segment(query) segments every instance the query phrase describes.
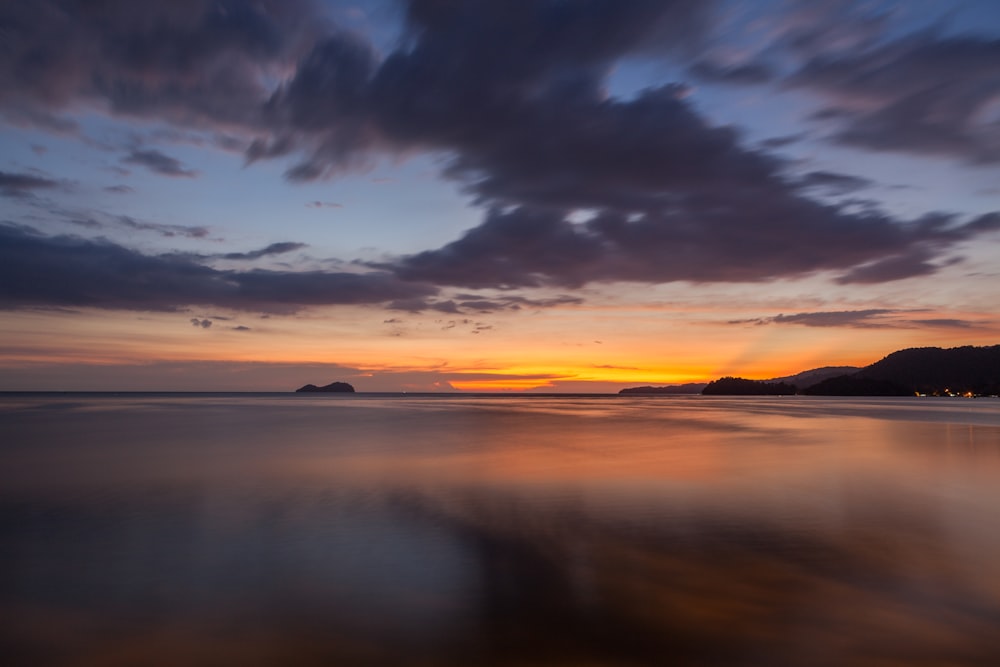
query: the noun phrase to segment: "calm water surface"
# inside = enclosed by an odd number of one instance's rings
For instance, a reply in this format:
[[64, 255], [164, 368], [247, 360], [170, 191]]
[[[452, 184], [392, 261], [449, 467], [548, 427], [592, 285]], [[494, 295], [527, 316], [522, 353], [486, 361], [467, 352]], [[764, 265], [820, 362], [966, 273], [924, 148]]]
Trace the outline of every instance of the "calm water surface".
[[9, 665], [1000, 665], [1000, 401], [993, 399], [867, 399], [673, 397], [396, 397], [321, 395], [0, 395], [0, 653]]

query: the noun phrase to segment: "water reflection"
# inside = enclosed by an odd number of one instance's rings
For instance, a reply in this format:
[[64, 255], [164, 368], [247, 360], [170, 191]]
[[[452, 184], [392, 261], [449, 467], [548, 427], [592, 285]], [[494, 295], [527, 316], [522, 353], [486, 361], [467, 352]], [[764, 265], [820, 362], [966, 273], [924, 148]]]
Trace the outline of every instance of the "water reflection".
[[953, 410], [918, 420], [900, 417], [889, 403], [874, 410], [855, 404], [749, 402], [588, 402], [579, 416], [565, 399], [521, 405], [516, 401], [351, 402], [223, 401], [193, 405], [170, 401], [72, 406], [58, 410], [4, 412], [0, 501], [0, 643], [13, 664], [120, 665], [142, 664], [685, 665], [996, 665], [1000, 658], [1000, 427], [988, 411], [958, 422]]

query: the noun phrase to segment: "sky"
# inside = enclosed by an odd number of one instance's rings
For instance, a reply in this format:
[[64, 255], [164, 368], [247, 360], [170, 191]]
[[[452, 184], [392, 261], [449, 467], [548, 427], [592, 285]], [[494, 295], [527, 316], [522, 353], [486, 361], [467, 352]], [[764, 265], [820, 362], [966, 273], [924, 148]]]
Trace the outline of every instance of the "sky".
[[867, 365], [900, 348], [1000, 343], [1000, 4], [993, 0], [808, 0], [314, 0], [37, 0], [0, 3], [0, 390], [115, 391], [286, 391], [307, 383], [350, 382], [358, 391], [490, 391], [607, 392], [629, 386], [707, 381], [727, 374], [764, 380], [826, 365]]

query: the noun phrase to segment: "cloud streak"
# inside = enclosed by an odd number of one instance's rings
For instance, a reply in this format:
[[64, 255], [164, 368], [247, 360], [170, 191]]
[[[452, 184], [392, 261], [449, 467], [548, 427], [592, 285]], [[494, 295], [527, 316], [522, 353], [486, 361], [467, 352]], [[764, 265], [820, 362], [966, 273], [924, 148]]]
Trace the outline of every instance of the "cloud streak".
[[32, 174], [0, 171], [0, 196], [11, 197], [22, 197], [39, 190], [53, 189], [59, 187], [59, 182], [51, 179]]
[[939, 318], [915, 319], [902, 317], [898, 315], [916, 312], [911, 310], [889, 309], [866, 309], [860, 310], [805, 312], [788, 315], [780, 314], [776, 316], [732, 321], [728, 323], [733, 324], [776, 325], [797, 325], [809, 327], [832, 328], [913, 328], [917, 327], [936, 328], [956, 328], [963, 329], [976, 327], [979, 323], [968, 320], [953, 318]]
[[160, 175], [172, 177], [193, 178], [198, 176], [198, 171], [184, 168], [180, 161], [159, 151], [151, 149], [134, 149], [125, 157], [121, 159], [123, 163], [140, 166]]
[[70, 236], [46, 236], [24, 227], [0, 225], [0, 308], [9, 309], [40, 307], [84, 307], [154, 311], [178, 311], [190, 306], [216, 306], [242, 311], [285, 313], [312, 307], [336, 305], [379, 304], [398, 299], [426, 298], [437, 292], [429, 285], [403, 282], [386, 272], [350, 273], [217, 270], [181, 255], [145, 255], [105, 240], [91, 240]]

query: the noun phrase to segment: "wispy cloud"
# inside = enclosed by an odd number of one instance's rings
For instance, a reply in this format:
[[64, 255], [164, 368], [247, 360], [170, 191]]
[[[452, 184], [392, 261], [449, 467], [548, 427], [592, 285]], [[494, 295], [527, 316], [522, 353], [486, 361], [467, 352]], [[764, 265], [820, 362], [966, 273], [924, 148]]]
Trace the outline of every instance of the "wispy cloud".
[[151, 149], [134, 149], [126, 156], [121, 159], [123, 163], [140, 166], [158, 174], [171, 177], [193, 178], [199, 175], [197, 170], [185, 168], [180, 161], [157, 150]]
[[730, 321], [731, 324], [776, 325], [797, 325], [809, 327], [885, 328], [973, 328], [981, 323], [955, 318], [938, 318], [916, 319], [907, 316], [920, 311], [882, 308], [876, 309], [806, 312], [787, 315], [781, 314], [774, 316]]
[[297, 250], [308, 247], [307, 244], [294, 242], [277, 242], [256, 250], [245, 252], [233, 252], [209, 256], [221, 259], [242, 261], [243, 260], [253, 260], [268, 256], [284, 254]]
[[115, 216], [115, 222], [122, 227], [140, 231], [151, 231], [168, 238], [179, 236], [190, 238], [206, 238], [210, 232], [207, 228], [200, 226], [189, 226], [157, 223], [146, 221], [136, 219], [130, 216]]
[[13, 197], [21, 197], [38, 190], [54, 189], [60, 186], [59, 181], [29, 173], [16, 173], [0, 171], [0, 196]]

